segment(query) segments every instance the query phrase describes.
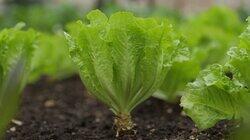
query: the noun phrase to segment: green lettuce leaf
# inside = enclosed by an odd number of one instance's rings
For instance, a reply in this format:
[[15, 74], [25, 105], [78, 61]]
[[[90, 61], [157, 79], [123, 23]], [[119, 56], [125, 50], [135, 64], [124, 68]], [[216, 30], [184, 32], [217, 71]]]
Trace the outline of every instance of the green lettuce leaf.
[[152, 18], [139, 18], [128, 12], [118, 12], [108, 17], [98, 10], [94, 10], [87, 15], [87, 19], [89, 20], [89, 24], [86, 24], [80, 21], [70, 27], [69, 31], [70, 35], [66, 34], [67, 39], [70, 47], [70, 55], [72, 59], [78, 67], [82, 79], [89, 92], [101, 101], [109, 106], [115, 114], [123, 113], [128, 114], [140, 103], [150, 97], [163, 81], [172, 63], [176, 58], [178, 49], [173, 38], [172, 26], [166, 21], [159, 22]]
[[245, 49], [244, 48], [234, 47], [233, 49], [232, 47], [228, 53], [231, 58], [229, 63], [239, 72], [242, 78], [241, 78], [247, 86], [248, 87], [250, 87], [250, 66], [249, 68], [250, 64], [250, 50], [249, 52]]
[[246, 90], [241, 82], [237, 80], [235, 73], [231, 71], [228, 71], [226, 66], [217, 65], [213, 65], [208, 68], [202, 71], [196, 81], [188, 85], [189, 89], [189, 94], [184, 95], [181, 100], [181, 105], [188, 116], [190, 116], [199, 128], [204, 129], [214, 126], [217, 122], [221, 120], [240, 119], [243, 115], [243, 107], [249, 102], [250, 98], [250, 93]]
[[189, 93], [183, 96], [181, 100], [181, 106], [183, 106], [185, 112], [192, 118], [199, 128], [204, 129], [211, 127], [217, 123], [218, 121], [228, 119], [228, 120], [235, 119], [243, 119], [243, 121], [249, 121], [250, 113], [250, 89], [249, 91], [250, 83], [250, 65], [249, 36], [250, 38], [249, 29], [250, 25], [248, 25], [247, 29], [240, 37], [240, 42], [238, 47], [232, 47], [227, 53], [230, 58], [228, 62], [224, 65], [213, 65], [206, 69], [201, 72], [195, 82], [189, 84]]

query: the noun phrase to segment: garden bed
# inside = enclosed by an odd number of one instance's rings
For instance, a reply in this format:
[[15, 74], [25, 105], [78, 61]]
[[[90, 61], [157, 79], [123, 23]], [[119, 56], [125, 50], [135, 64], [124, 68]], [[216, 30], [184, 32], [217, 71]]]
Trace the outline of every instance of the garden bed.
[[[115, 139], [115, 132], [113, 129], [113, 119], [112, 112], [105, 106], [88, 95], [78, 76], [73, 76], [73, 77], [60, 81], [52, 81], [45, 78], [42, 79], [35, 84], [27, 86], [23, 92], [21, 107], [16, 119], [22, 122], [21, 126], [12, 122], [6, 133], [6, 139], [26, 139], [24, 140], [45, 139], [63, 139], [67, 140], [72, 139]], [[179, 140], [188, 139], [210, 139], [214, 140], [227, 138], [231, 130], [232, 126], [229, 122], [221, 122], [214, 127], [206, 131], [200, 132], [195, 127], [193, 122], [181, 112], [181, 108], [176, 104], [170, 104], [154, 98], [150, 98], [135, 109], [133, 113], [133, 119], [137, 125], [137, 134], [120, 137], [122, 139], [175, 139]]]

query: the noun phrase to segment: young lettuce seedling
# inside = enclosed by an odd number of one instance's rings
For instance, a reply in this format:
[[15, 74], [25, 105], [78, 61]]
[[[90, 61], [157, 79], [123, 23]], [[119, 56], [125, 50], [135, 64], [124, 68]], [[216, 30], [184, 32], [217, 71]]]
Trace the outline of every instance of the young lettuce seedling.
[[106, 17], [103, 13], [98, 10], [94, 10], [86, 16], [90, 23], [86, 24], [80, 21], [69, 29], [71, 35], [65, 34], [70, 47], [70, 55], [72, 59], [78, 66], [80, 71], [80, 75], [84, 84], [87, 88], [89, 92], [102, 102], [109, 106], [115, 115], [116, 115], [114, 123], [117, 129], [118, 134], [122, 131], [128, 131], [133, 129], [134, 123], [132, 122], [130, 112], [139, 104], [151, 96], [162, 83], [170, 67], [173, 60], [178, 54], [178, 48], [175, 44], [175, 39], [173, 41], [171, 25], [165, 21], [158, 23], [154, 18], [139, 18], [128, 12], [118, 12], [110, 16], [110, 18]]
[[21, 28], [24, 25], [20, 23], [14, 28], [9, 29], [5, 29], [0, 32], [0, 136], [2, 136], [7, 125], [10, 121], [14, 115], [18, 107], [19, 94], [24, 86], [29, 72], [31, 59], [34, 48], [34, 41], [36, 37], [35, 31], [31, 30], [26, 31], [22, 31]]
[[[230, 57], [230, 59], [226, 65], [213, 65], [201, 72], [195, 82], [189, 84], [189, 94], [187, 94], [182, 97], [181, 104], [183, 106], [184, 110], [195, 122], [199, 128], [204, 129], [211, 127], [221, 120], [242, 119], [246, 123], [250, 124], [250, 58], [250, 22], [248, 22], [248, 26], [246, 31], [240, 35], [240, 43], [238, 47], [234, 47], [229, 50], [228, 54]], [[247, 19], [250, 20], [250, 18]]]

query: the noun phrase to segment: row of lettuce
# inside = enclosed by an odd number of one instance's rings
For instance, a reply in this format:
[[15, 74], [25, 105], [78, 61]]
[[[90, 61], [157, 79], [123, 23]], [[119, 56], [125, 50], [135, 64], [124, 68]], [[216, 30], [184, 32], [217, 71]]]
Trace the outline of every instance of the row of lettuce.
[[[133, 129], [134, 124], [131, 118], [131, 111], [139, 104], [153, 95], [167, 101], [174, 101], [178, 94], [183, 96], [181, 101], [181, 105], [186, 113], [195, 121], [199, 128], [204, 129], [211, 127], [221, 120], [230, 119], [242, 119], [246, 122], [250, 113], [249, 106], [250, 104], [249, 99], [250, 95], [248, 87], [249, 87], [249, 25], [246, 30], [240, 36], [238, 40], [238, 36], [243, 30], [243, 25], [233, 13], [228, 13], [221, 9], [215, 8], [210, 11], [190, 20], [183, 28], [180, 24], [179, 31], [175, 31], [172, 25], [166, 20], [151, 18], [138, 18], [127, 12], [119, 12], [112, 14], [109, 18], [103, 13], [97, 10], [90, 12], [87, 16], [88, 22], [78, 21], [73, 27], [66, 36], [70, 49], [70, 56], [79, 69], [79, 72], [84, 84], [91, 94], [110, 108], [116, 116], [114, 123], [117, 129], [117, 136], [122, 131], [128, 131]], [[215, 20], [208, 20], [210, 16], [215, 17]], [[207, 27], [198, 27], [203, 23]], [[184, 37], [177, 33], [184, 32]], [[203, 35], [194, 36], [199, 33]], [[189, 86], [186, 88], [187, 82]]]
[[[9, 121], [13, 117], [18, 106], [18, 95], [27, 82], [32, 84], [44, 75], [48, 76], [54, 79], [61, 79], [77, 73], [77, 67], [85, 85], [91, 94], [111, 108], [116, 116], [115, 122], [118, 132], [132, 129], [134, 125], [131, 119], [130, 112], [139, 104], [152, 95], [166, 101], [175, 102], [182, 94], [181, 104], [188, 116], [192, 118], [199, 127], [203, 129], [211, 127], [218, 121], [226, 119], [238, 119], [247, 118], [249, 114], [250, 98], [249, 94], [250, 60], [250, 26], [243, 32], [247, 25], [240, 20], [236, 13], [226, 8], [214, 7], [205, 12], [180, 22], [149, 18], [138, 18], [127, 12], [119, 12], [112, 15], [109, 19], [99, 11], [94, 11], [88, 14], [86, 20], [68, 24], [65, 30], [70, 34], [63, 35], [63, 31], [58, 31], [54, 34], [40, 33], [31, 29], [23, 30], [23, 24], [19, 23], [13, 28], [1, 30], [0, 35], [0, 129], [2, 133]], [[70, 47], [70, 54], [68, 51], [67, 40]]]

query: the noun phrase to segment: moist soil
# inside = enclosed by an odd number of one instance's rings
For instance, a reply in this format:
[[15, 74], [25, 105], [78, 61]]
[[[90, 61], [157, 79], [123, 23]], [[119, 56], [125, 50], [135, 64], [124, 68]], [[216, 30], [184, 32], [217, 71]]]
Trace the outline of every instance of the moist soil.
[[21, 101], [20, 110], [15, 120], [20, 121], [19, 123], [13, 122], [10, 125], [5, 137], [6, 140], [58, 140], [100, 140], [119, 139], [158, 140], [164, 139], [168, 140], [205, 139], [218, 140], [223, 139], [227, 139], [232, 128], [232, 124], [229, 122], [220, 122], [214, 127], [205, 131], [198, 131], [191, 119], [184, 114], [178, 104], [169, 103], [153, 98], [149, 99], [137, 107], [132, 113], [133, 119], [136, 124], [137, 133], [133, 135], [125, 135], [118, 138], [115, 137], [116, 133], [113, 129], [113, 121], [114, 117], [111, 111], [105, 106], [87, 94], [87, 92], [78, 76], [74, 76], [65, 80], [53, 81], [47, 78], [43, 78], [34, 84], [27, 86], [24, 90]]

